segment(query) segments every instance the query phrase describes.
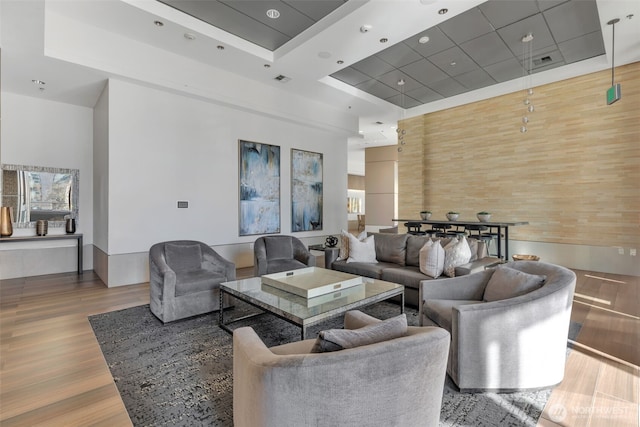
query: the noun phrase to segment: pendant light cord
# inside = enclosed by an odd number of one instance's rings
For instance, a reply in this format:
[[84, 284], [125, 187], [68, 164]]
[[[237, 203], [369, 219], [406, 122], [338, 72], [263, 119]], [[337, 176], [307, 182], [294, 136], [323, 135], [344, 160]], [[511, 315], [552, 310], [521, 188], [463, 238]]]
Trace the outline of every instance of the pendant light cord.
[[616, 85], [615, 84], [614, 74], [615, 62], [615, 24], [619, 22], [619, 18], [615, 18], [607, 22], [607, 24], [612, 26], [612, 64], [611, 68], [612, 82], [612, 86]]

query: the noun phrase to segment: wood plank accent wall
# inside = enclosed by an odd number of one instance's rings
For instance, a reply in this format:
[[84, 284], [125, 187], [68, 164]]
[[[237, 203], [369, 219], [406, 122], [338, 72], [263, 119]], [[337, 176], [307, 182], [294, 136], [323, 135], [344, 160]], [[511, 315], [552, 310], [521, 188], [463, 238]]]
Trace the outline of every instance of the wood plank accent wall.
[[399, 217], [415, 219], [422, 208], [432, 210], [434, 219], [443, 218], [449, 210], [460, 211], [462, 219], [473, 218], [478, 211], [491, 211], [495, 219], [526, 220], [530, 225], [511, 229], [510, 237], [516, 240], [585, 245], [636, 247], [640, 241], [640, 62], [616, 68], [616, 83], [622, 83], [622, 99], [611, 105], [606, 105], [605, 93], [611, 84], [611, 70], [604, 71], [534, 88], [531, 99], [536, 111], [527, 114], [530, 119], [527, 134], [519, 131], [525, 110], [523, 91], [408, 119], [408, 142], [399, 156]]

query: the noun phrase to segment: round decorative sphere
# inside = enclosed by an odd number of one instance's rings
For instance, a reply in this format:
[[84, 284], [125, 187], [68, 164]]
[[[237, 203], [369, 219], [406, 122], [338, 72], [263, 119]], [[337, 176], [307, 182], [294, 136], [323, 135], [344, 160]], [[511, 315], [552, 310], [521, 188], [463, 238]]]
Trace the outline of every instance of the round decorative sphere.
[[334, 236], [330, 236], [326, 238], [325, 242], [327, 247], [334, 247], [336, 246], [338, 242], [338, 238]]

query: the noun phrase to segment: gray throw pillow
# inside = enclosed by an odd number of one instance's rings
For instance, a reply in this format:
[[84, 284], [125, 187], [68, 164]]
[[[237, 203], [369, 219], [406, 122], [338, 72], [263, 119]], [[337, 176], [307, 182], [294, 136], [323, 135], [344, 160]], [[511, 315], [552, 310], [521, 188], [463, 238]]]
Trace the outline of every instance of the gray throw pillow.
[[424, 246], [427, 242], [431, 241], [430, 237], [424, 236], [409, 235], [407, 239], [406, 248], [406, 265], [420, 267], [420, 251]]
[[376, 259], [380, 262], [388, 262], [404, 266], [406, 257], [406, 245], [408, 234], [395, 234], [374, 233], [375, 237], [375, 249]]
[[372, 344], [389, 340], [404, 336], [407, 332], [407, 324], [406, 313], [398, 316], [357, 329], [337, 329], [321, 331], [312, 348], [310, 353], [316, 353], [329, 352], [352, 348]]
[[165, 246], [165, 259], [167, 263], [172, 270], [177, 271], [197, 270], [201, 268], [201, 262], [202, 258], [201, 249], [199, 244], [181, 244], [167, 243]]
[[487, 302], [507, 299], [526, 294], [541, 287], [546, 280], [546, 275], [535, 275], [527, 273], [501, 265], [501, 267], [496, 268], [485, 288], [483, 300]]

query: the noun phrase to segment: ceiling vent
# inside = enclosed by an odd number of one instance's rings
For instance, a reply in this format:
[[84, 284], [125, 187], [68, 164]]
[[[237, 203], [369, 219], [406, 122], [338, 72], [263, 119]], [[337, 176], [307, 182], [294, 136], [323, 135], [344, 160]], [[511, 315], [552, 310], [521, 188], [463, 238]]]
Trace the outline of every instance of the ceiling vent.
[[532, 58], [532, 69], [534, 70], [543, 69], [550, 66], [555, 66], [560, 65], [564, 62], [561, 53], [557, 50], [553, 50], [539, 55]]
[[279, 75], [277, 76], [273, 79], [282, 83], [285, 83], [291, 80], [292, 79], [288, 77], [283, 75]]
[[536, 67], [541, 66], [543, 66], [549, 64], [553, 61], [551, 57], [552, 56], [547, 55], [533, 60], [533, 62]]

